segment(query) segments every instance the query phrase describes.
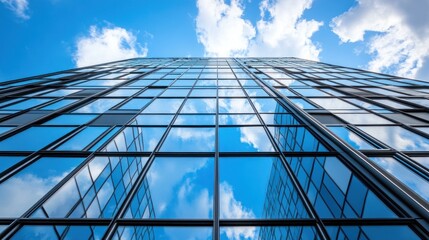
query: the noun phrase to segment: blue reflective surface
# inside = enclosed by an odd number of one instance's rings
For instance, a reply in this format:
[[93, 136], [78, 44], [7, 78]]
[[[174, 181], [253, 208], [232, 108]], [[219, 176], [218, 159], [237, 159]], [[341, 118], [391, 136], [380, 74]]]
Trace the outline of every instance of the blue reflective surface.
[[[167, 158], [160, 157], [155, 159], [138, 191], [126, 213], [125, 218], [187, 218], [208, 219], [213, 217], [213, 196], [214, 174], [214, 162], [213, 158], [195, 158], [191, 157]], [[168, 176], [167, 178], [161, 176]]]
[[64, 218], [68, 217], [73, 218], [109, 218], [113, 217], [136, 181], [147, 161], [146, 157], [95, 157], [86, 165], [82, 169], [51, 197], [42, 206], [43, 212], [39, 209], [33, 217]]
[[17, 240], [26, 239], [42, 239], [46, 240], [73, 239], [81, 239], [96, 240], [102, 238], [107, 226], [63, 226], [59, 225], [55, 226], [28, 225], [22, 227], [11, 239]]
[[393, 218], [397, 217], [390, 209], [349, 170], [347, 166], [335, 157], [289, 157], [287, 160], [312, 204], [320, 217], [325, 218]]
[[238, 158], [228, 157], [222, 157], [219, 162], [219, 183], [220, 205], [220, 217], [223, 219], [245, 219], [264, 218], [268, 219], [295, 218], [307, 218], [308, 214], [292, 182], [279, 158], [270, 157], [242, 157]]
[[424, 199], [429, 202], [429, 184], [427, 180], [423, 178], [419, 175], [408, 168], [396, 159], [392, 157], [371, 157], [370, 159], [393, 176], [398, 179], [407, 186], [414, 191]]
[[375, 147], [359, 136], [355, 133], [344, 127], [328, 127], [332, 132], [344, 141], [354, 148], [360, 150], [367, 150], [376, 149]]
[[165, 128], [160, 128], [154, 127], [150, 128], [142, 127], [127, 127], [117, 135], [102, 151], [109, 151], [117, 152], [115, 151], [124, 152], [132, 152], [149, 151], [153, 151], [156, 146], [161, 138], [163, 133], [165, 132]]
[[57, 117], [44, 123], [44, 125], [81, 125], [87, 123], [92, 120], [96, 118], [99, 115], [79, 114], [65, 114]]
[[165, 240], [181, 240], [185, 239], [200, 240], [208, 240], [212, 239], [212, 227], [163, 227], [155, 226], [157, 227], [149, 226], [125, 226], [127, 227], [120, 226], [116, 232], [114, 238], [115, 239], [139, 240], [142, 239]]
[[122, 99], [105, 98], [107, 99], [99, 99], [92, 102], [74, 111], [74, 113], [103, 113], [119, 103], [120, 101], [121, 103]]
[[404, 128], [399, 126], [362, 126], [358, 127], [373, 137], [395, 149], [402, 151], [429, 151], [429, 139], [419, 135]]
[[306, 227], [298, 226], [281, 226], [277, 227], [267, 226], [257, 226], [251, 227], [221, 227], [220, 232], [221, 232], [220, 239], [223, 240], [251, 240], [262, 239], [267, 240], [288, 239], [292, 240], [293, 239], [311, 239], [313, 240], [320, 239], [316, 232], [315, 227], [305, 226]]
[[81, 163], [85, 159], [79, 158], [40, 158], [30, 165], [17, 173], [0, 184], [0, 205], [2, 206], [0, 209], [0, 217], [19, 217], [66, 176], [70, 172]]
[[161, 151], [168, 152], [213, 152], [215, 149], [215, 128], [206, 128], [174, 127], [169, 132], [166, 139], [161, 147]]
[[224, 152], [267, 152], [274, 151], [273, 147], [263, 127], [220, 127], [219, 130], [219, 151]]
[[[37, 151], [68, 133], [75, 129], [72, 127], [31, 127], [8, 138], [0, 142], [0, 150], [7, 151]], [[29, 139], [33, 139], [37, 135], [37, 141], [29, 141]]]

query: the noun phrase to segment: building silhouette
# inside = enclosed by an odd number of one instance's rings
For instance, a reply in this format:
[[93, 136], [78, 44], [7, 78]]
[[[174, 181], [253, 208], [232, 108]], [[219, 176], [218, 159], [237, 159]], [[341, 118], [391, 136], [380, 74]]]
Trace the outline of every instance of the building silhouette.
[[0, 83], [0, 239], [290, 239], [429, 239], [429, 81], [409, 79], [295, 58], [138, 58], [52, 73]]

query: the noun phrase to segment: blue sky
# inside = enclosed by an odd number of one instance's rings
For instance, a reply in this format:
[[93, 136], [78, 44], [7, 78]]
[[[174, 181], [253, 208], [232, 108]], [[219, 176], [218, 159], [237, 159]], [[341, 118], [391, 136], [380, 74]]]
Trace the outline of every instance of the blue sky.
[[410, 4], [403, 0], [332, 0], [328, 2], [320, 0], [166, 0], [89, 1], [75, 0], [49, 0], [45, 1], [25, 0], [0, 0], [0, 27], [3, 31], [0, 47], [0, 81], [7, 80], [114, 60], [133, 57], [208, 56], [292, 56], [410, 77], [425, 78], [429, 73], [429, 18], [424, 9], [429, 9], [429, 0], [417, 0]]

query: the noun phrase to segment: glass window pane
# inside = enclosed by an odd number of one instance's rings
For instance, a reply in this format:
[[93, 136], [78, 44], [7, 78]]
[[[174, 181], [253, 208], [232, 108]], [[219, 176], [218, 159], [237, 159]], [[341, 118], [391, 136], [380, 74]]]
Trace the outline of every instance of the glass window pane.
[[[64, 135], [72, 131], [75, 127], [31, 127], [8, 138], [0, 142], [0, 150], [5, 151], [37, 151], [58, 139]], [[37, 139], [37, 141], [28, 141], [28, 139]]]
[[357, 107], [350, 104], [342, 100], [335, 98], [310, 98], [310, 100], [314, 102], [324, 108], [328, 110], [337, 109], [358, 109]]
[[369, 143], [355, 133], [344, 127], [329, 127], [330, 130], [336, 135], [344, 141], [354, 148], [358, 150], [369, 150], [376, 149], [373, 145]]
[[315, 240], [320, 239], [317, 234], [316, 230], [312, 227], [308, 226], [303, 227], [301, 226], [278, 226], [280, 227], [272, 226], [246, 226], [242, 227], [220, 227], [220, 234], [221, 232], [220, 239], [223, 240], [228, 240], [261, 239], [267, 240], [282, 239], [301, 239], [299, 240], [310, 239]]
[[185, 103], [181, 111], [181, 113], [216, 113], [216, 99], [203, 98], [201, 99], [188, 99]]
[[230, 115], [224, 114], [220, 114], [219, 116], [218, 114], [219, 120], [219, 124], [222, 125], [259, 125], [261, 124], [256, 115], [252, 114], [228, 114]]
[[260, 114], [260, 115], [265, 123], [266, 124], [285, 125], [299, 125], [300, 123], [290, 114]]
[[98, 99], [74, 111], [74, 113], [103, 113], [119, 103], [120, 101], [121, 103], [122, 99], [116, 99], [110, 98], [112, 99]]
[[5, 170], [9, 168], [20, 161], [24, 159], [24, 157], [18, 156], [0, 156], [0, 173], [1, 173]]
[[357, 128], [359, 128], [373, 137], [395, 149], [402, 151], [429, 151], [429, 139], [426, 138], [399, 126], [361, 126]]
[[421, 238], [416, 235], [408, 226], [340, 226], [342, 227], [327, 226], [328, 233], [332, 239], [376, 239], [380, 240], [403, 239], [416, 240]]
[[76, 114], [65, 114], [57, 117], [44, 123], [44, 125], [82, 125], [87, 123], [97, 117], [98, 115], [77, 114]]
[[219, 97], [245, 97], [245, 95], [243, 91], [241, 89], [237, 88], [229, 88], [227, 89], [218, 89], [218, 93]]
[[138, 125], [169, 125], [174, 116], [169, 114], [167, 115], [139, 115], [135, 118], [135, 122], [132, 123]]
[[149, 106], [144, 109], [143, 113], [176, 113], [183, 101], [183, 99], [155, 99]]
[[370, 159], [393, 176], [398, 179], [407, 186], [414, 191], [424, 199], [429, 202], [429, 183], [419, 175], [412, 171], [401, 163], [396, 159], [392, 157], [371, 157]]
[[128, 97], [133, 95], [140, 90], [137, 89], [118, 89], [112, 92], [107, 95], [109, 97]]
[[125, 226], [127, 227], [120, 226], [115, 234], [118, 239], [136, 240], [145, 239], [166, 239], [179, 240], [183, 239], [204, 240], [208, 240], [212, 239], [212, 228], [208, 227], [174, 227], [134, 226]]
[[43, 204], [43, 217], [54, 218], [111, 218], [116, 213], [142, 171], [147, 161], [147, 157], [95, 157], [72, 178], [66, 183]]
[[132, 99], [120, 107], [119, 108], [119, 109], [124, 110], [139, 110], [145, 107], [152, 99], [140, 98], [136, 98]]
[[219, 165], [219, 183], [220, 205], [220, 215], [221, 219], [244, 219], [265, 218], [269, 219], [290, 218], [305, 218], [309, 217], [305, 208], [297, 192], [280, 159], [267, 157], [229, 158], [220, 158]]
[[78, 133], [70, 139], [55, 149], [58, 150], [63, 150], [80, 151], [82, 150], [102, 134], [109, 128], [107, 127], [88, 127]]
[[229, 98], [219, 98], [219, 113], [254, 113], [254, 112], [250, 104], [247, 99], [243, 98], [233, 98], [235, 99]]
[[173, 127], [168, 134], [168, 135], [161, 148], [161, 151], [168, 152], [211, 152], [215, 150], [215, 128], [187, 128]]
[[271, 98], [251, 98], [252, 101], [259, 113], [283, 113], [287, 112], [278, 102]]
[[315, 106], [304, 99], [298, 98], [289, 98], [295, 105], [302, 109], [316, 109], [316, 107]]
[[76, 99], [64, 99], [59, 101], [58, 101], [54, 103], [48, 105], [40, 109], [43, 110], [56, 110], [73, 103], [77, 101]]
[[50, 158], [46, 157], [37, 160], [5, 181], [0, 184], [0, 205], [2, 206], [0, 209], [0, 217], [18, 217], [20, 216], [43, 196], [84, 160], [83, 158]]
[[304, 127], [280, 127], [269, 127], [269, 129], [276, 142], [282, 151], [305, 152], [305, 151], [312, 152], [312, 151], [319, 152], [323, 152], [328, 150]]
[[[11, 239], [15, 240], [28, 239], [43, 239], [47, 240], [72, 239], [89, 239], [93, 240], [102, 238], [107, 227], [108, 226], [63, 226], [59, 225], [55, 226], [45, 225], [26, 225], [21, 228], [13, 235]], [[60, 238], [58, 234], [62, 236]]]
[[213, 158], [204, 158], [183, 157], [179, 158], [156, 158], [139, 189], [125, 215], [126, 218], [174, 218], [187, 219], [191, 218], [204, 219], [208, 219], [213, 217], [213, 196], [214, 174], [214, 162]]
[[289, 157], [287, 160], [298, 180], [314, 207], [319, 216], [323, 218], [378, 218], [382, 217], [389, 218], [393, 218], [397, 217], [394, 213], [349, 170], [348, 167], [335, 157]]
[[102, 151], [122, 152], [136, 152], [153, 151], [157, 145], [162, 136], [165, 131], [165, 128], [157, 128], [153, 127], [149, 128], [141, 127], [127, 127], [115, 137]]
[[393, 124], [392, 122], [384, 118], [378, 116], [374, 114], [369, 113], [365, 114], [334, 114], [341, 118], [350, 123], [355, 124]]
[[219, 151], [224, 152], [269, 152], [274, 151], [273, 147], [263, 127], [223, 127], [219, 129]]
[[216, 115], [179, 115], [174, 123], [174, 125], [215, 125], [215, 119]]

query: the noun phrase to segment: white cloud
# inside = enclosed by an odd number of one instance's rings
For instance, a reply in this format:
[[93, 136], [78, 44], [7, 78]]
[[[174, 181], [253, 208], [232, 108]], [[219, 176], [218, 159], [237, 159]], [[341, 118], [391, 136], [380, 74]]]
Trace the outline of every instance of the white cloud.
[[26, 12], [28, 9], [29, 4], [27, 0], [0, 0], [0, 2], [6, 5], [6, 7], [13, 11], [17, 16], [23, 19], [28, 19], [30, 18], [28, 14]]
[[368, 53], [372, 55], [372, 59], [368, 64], [368, 68], [373, 71], [390, 73], [407, 77], [428, 77], [423, 74], [429, 72], [429, 21], [427, 21], [427, 9], [429, 9], [429, 1], [425, 0], [417, 0], [410, 4], [410, 2], [405, 0], [359, 0], [357, 6], [351, 8], [346, 12], [332, 20], [331, 26], [333, 30], [340, 38], [343, 43], [363, 41], [367, 39], [364, 33], [371, 32], [376, 32], [375, 36], [368, 39]]
[[202, 43], [205, 49], [205, 54], [209, 56], [293, 56], [317, 60], [321, 49], [312, 42], [311, 37], [319, 28], [324, 23], [313, 20], [307, 20], [302, 18], [303, 12], [311, 7], [312, 0], [276, 0], [278, 1], [265, 0], [261, 2], [260, 7], [261, 18], [254, 27], [250, 21], [242, 18], [244, 8], [239, 0], [232, 0], [229, 5], [223, 0], [198, 0], [197, 5], [199, 12], [196, 20], [198, 40]]
[[265, 0], [260, 4], [261, 18], [257, 23], [258, 34], [256, 39], [252, 44], [249, 53], [250, 56], [291, 56], [317, 60], [321, 49], [312, 42], [311, 37], [324, 23], [313, 20], [307, 20], [302, 18], [303, 12], [311, 7], [312, 0], [279, 0], [275, 1]]
[[89, 36], [80, 37], [77, 41], [77, 49], [74, 55], [74, 60], [77, 67], [81, 67], [106, 62], [131, 58], [140, 57], [146, 57], [148, 50], [146, 47], [142, 47], [138, 42], [136, 37], [132, 32], [120, 27], [107, 27], [99, 29], [95, 26], [91, 26], [89, 32]]
[[239, 0], [231, 0], [231, 4], [227, 4], [224, 0], [197, 0], [198, 14], [196, 22], [198, 41], [204, 45], [206, 55], [211, 56], [227, 56], [244, 55], [249, 45], [250, 40], [255, 36], [255, 29], [249, 21], [242, 18], [243, 10]]
[[[219, 186], [220, 199], [219, 197], [220, 204], [220, 218], [225, 219], [251, 219], [255, 218], [253, 211], [243, 206], [241, 202], [235, 199], [232, 187], [227, 182], [223, 182]], [[236, 240], [243, 239], [254, 239], [256, 234], [256, 227], [231, 227], [220, 230], [227, 235], [228, 239], [232, 239]]]

